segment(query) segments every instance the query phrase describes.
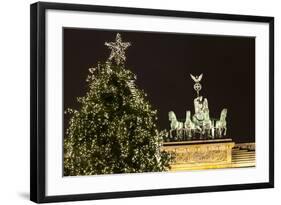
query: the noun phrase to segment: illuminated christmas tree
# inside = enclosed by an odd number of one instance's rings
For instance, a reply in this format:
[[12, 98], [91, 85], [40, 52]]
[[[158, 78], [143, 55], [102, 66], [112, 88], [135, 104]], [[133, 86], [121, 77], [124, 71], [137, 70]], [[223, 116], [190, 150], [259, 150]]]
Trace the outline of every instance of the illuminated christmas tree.
[[64, 142], [64, 176], [70, 176], [120, 173], [149, 172], [163, 171], [167, 170], [172, 159], [171, 155], [160, 149], [162, 145], [163, 141], [164, 132], [159, 132], [156, 125], [156, 112], [146, 99], [146, 95], [142, 90], [138, 89], [135, 83], [136, 77], [131, 71], [125, 68], [125, 51], [131, 44], [127, 42], [123, 42], [119, 33], [116, 37], [116, 42], [105, 43], [111, 50], [110, 56], [104, 64], [100, 63], [95, 67], [89, 69], [89, 74], [86, 80], [88, 84], [89, 88], [85, 96], [77, 99], [81, 106], [79, 110], [67, 109], [66, 113], [71, 115]]

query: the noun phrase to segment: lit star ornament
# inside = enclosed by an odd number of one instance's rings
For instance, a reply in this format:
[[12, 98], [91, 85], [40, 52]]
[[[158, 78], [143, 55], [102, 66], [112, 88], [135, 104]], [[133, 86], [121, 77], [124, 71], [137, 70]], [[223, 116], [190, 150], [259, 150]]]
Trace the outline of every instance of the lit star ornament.
[[110, 50], [111, 48], [111, 53], [109, 58], [110, 62], [113, 58], [114, 59], [117, 65], [118, 65], [126, 60], [125, 54], [125, 50], [132, 44], [129, 42], [122, 42], [121, 36], [118, 32], [116, 36], [116, 41], [114, 42], [105, 42], [105, 45], [109, 47]]

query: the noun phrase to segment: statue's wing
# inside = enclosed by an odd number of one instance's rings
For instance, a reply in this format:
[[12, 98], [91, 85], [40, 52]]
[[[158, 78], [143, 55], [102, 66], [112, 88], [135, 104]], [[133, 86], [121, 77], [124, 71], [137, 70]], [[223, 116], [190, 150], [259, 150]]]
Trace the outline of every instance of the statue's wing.
[[190, 75], [191, 77], [196, 83], [197, 79], [191, 74]]
[[202, 81], [201, 80], [203, 76], [203, 74], [200, 74], [199, 78], [198, 76], [198, 81]]

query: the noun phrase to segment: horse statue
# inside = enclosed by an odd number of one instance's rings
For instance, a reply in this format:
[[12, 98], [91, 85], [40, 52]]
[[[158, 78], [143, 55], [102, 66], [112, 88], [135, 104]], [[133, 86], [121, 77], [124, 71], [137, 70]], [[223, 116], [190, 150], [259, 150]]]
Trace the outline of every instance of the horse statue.
[[226, 120], [227, 114], [227, 110], [225, 107], [221, 112], [220, 119], [216, 121], [215, 126], [216, 129], [218, 133], [218, 134], [220, 138], [223, 134], [225, 137], [227, 130], [227, 124]]
[[202, 125], [202, 134], [204, 135], [206, 132], [208, 137], [211, 136], [213, 137], [214, 135], [214, 126], [212, 120], [210, 118], [208, 105], [208, 101], [207, 98], [204, 98], [202, 109], [204, 118]]
[[191, 113], [190, 111], [186, 111], [186, 120], [184, 124], [184, 128], [185, 136], [189, 136], [187, 137], [191, 138], [196, 129], [196, 127], [194, 123], [192, 122], [191, 117]]
[[205, 109], [204, 112], [203, 128], [202, 132], [203, 136], [206, 132], [208, 137], [211, 136], [213, 139], [214, 137], [214, 124], [210, 118], [209, 113], [209, 109]]
[[170, 137], [172, 137], [172, 131], [174, 131], [175, 129], [177, 137], [180, 137], [182, 135], [183, 127], [183, 122], [180, 122], [178, 121], [176, 116], [174, 112], [172, 111], [171, 110], [168, 114], [169, 118], [169, 121], [171, 121], [170, 126], [171, 128], [169, 132], [170, 133]]

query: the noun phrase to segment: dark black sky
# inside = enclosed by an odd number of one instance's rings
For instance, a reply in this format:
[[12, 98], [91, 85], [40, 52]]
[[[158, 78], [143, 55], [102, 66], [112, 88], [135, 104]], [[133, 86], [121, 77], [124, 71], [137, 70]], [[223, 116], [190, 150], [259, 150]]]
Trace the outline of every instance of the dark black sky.
[[[76, 97], [85, 95], [87, 89], [87, 85], [85, 80], [88, 73], [88, 68], [96, 66], [98, 61], [103, 62], [109, 57], [110, 51], [104, 44], [105, 41], [114, 41], [117, 32], [121, 33], [123, 41], [128, 41], [132, 43], [126, 52], [126, 67], [134, 72], [137, 76], [136, 84], [148, 94], [148, 99], [158, 112], [159, 121], [157, 122], [160, 129], [169, 129], [168, 112], [173, 109], [179, 119], [184, 119], [186, 110], [191, 110], [194, 114], [193, 100], [196, 95], [193, 89], [193, 82], [188, 74], [204, 74], [202, 81], [203, 88], [201, 94], [208, 99], [211, 118], [219, 118], [220, 113], [223, 108], [228, 108], [228, 114], [227, 118], [228, 126], [228, 136], [238, 142], [253, 142], [255, 139], [255, 38], [251, 37], [240, 37], [209, 35], [179, 34], [148, 32], [141, 32], [64, 28], [63, 36], [64, 40], [64, 108], [78, 108]], [[65, 117], [64, 122], [66, 127], [69, 118]]]

